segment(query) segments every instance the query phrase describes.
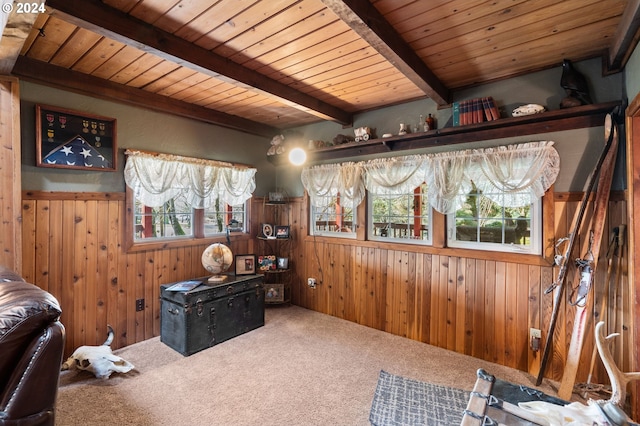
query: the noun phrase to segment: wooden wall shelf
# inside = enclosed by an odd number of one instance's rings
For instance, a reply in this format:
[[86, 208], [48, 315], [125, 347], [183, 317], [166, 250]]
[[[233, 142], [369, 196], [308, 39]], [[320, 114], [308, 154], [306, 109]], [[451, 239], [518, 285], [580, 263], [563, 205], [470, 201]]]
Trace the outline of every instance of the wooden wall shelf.
[[[584, 128], [602, 126], [607, 113], [611, 112], [615, 107], [621, 105], [620, 100], [606, 103], [587, 105], [571, 108], [550, 111], [538, 114], [521, 117], [514, 117], [462, 126], [450, 127], [423, 132], [385, 138], [372, 139], [365, 142], [352, 142], [335, 146], [320, 148], [308, 152], [307, 164], [331, 160], [387, 153], [391, 151], [403, 151], [487, 140]], [[269, 161], [276, 165], [287, 164], [286, 155], [268, 157]]]

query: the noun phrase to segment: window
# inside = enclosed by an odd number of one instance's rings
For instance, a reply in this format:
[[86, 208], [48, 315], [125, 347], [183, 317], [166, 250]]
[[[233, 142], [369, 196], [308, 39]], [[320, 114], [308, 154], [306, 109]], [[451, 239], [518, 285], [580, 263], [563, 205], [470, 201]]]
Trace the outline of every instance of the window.
[[322, 198], [337, 193], [343, 194], [357, 206], [365, 197], [366, 192], [370, 193], [368, 224], [369, 238], [381, 241], [397, 240], [401, 242], [432, 243], [431, 210], [447, 215], [448, 246], [536, 254], [541, 254], [541, 199], [557, 178], [559, 171], [559, 156], [551, 140], [519, 144], [430, 154], [383, 158], [368, 161], [316, 166], [303, 169], [302, 182], [309, 195], [312, 208], [313, 231], [320, 232], [319, 225], [323, 219], [327, 229], [333, 221], [333, 228], [326, 232], [339, 232], [346, 223], [346, 219], [333, 218], [334, 210], [341, 215], [340, 201]]
[[255, 175], [256, 169], [212, 160], [199, 159], [165, 154], [157, 154], [126, 150], [127, 160], [124, 173], [127, 190], [127, 210], [132, 213], [127, 216], [127, 244], [132, 245], [137, 242], [163, 242], [169, 239], [194, 240], [187, 244], [196, 244], [200, 238], [222, 236], [231, 231], [246, 231], [246, 204], [255, 188]]
[[369, 207], [368, 230], [369, 239], [379, 241], [391, 241], [431, 244], [431, 209], [428, 203], [426, 185], [424, 183], [409, 194], [391, 195], [385, 195], [369, 193]]
[[316, 203], [311, 207], [311, 227], [313, 235], [332, 236], [355, 238], [355, 219], [353, 202], [349, 202], [341, 198], [339, 194], [336, 196], [330, 196], [320, 197], [316, 199]]
[[474, 186], [472, 190], [465, 196], [459, 196], [459, 203], [461, 207], [447, 217], [448, 234], [448, 246], [455, 247], [535, 254], [540, 254], [541, 241], [541, 209], [539, 200], [529, 205], [522, 207], [504, 207], [504, 194], [498, 193], [483, 193]]
[[159, 207], [150, 207], [143, 204], [137, 199], [133, 202], [135, 203], [134, 218], [134, 241], [164, 238], [185, 237], [189, 237], [193, 236], [193, 227], [194, 217], [192, 209], [183, 196], [177, 196], [169, 200]]
[[[198, 235], [209, 237], [225, 235], [227, 231], [234, 232], [245, 232], [245, 205], [231, 206], [225, 204], [218, 199], [212, 207], [206, 209], [193, 209], [181, 194], [169, 200], [159, 207], [152, 207], [146, 206], [137, 199], [135, 200], [134, 219], [134, 242], [148, 241], [152, 240], [180, 238], [191, 238]], [[199, 210], [204, 214], [199, 214]]]
[[230, 206], [218, 199], [214, 205], [209, 208], [204, 210], [204, 236], [213, 236], [225, 233], [229, 230], [231, 232], [244, 232], [246, 220], [245, 215], [245, 205]]

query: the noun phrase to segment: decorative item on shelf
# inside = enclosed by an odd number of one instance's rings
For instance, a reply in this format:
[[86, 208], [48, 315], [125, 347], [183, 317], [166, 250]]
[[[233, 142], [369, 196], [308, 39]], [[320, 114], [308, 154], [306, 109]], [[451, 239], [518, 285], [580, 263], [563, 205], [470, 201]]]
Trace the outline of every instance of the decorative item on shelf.
[[515, 117], [526, 116], [541, 113], [547, 110], [544, 106], [537, 104], [526, 104], [515, 108], [512, 112], [512, 116]]
[[273, 225], [267, 223], [263, 223], [262, 226], [261, 230], [262, 234], [261, 237], [264, 238], [270, 239], [274, 239], [275, 237], [273, 226]]
[[256, 256], [252, 254], [245, 254], [241, 255], [235, 255], [235, 275], [252, 275], [256, 273]]
[[309, 139], [307, 149], [312, 150], [329, 146], [331, 146], [331, 144], [322, 140], [315, 140]]
[[435, 118], [431, 115], [433, 114], [429, 113], [428, 116], [425, 121], [424, 130], [427, 131], [436, 129], [436, 127]]
[[270, 143], [271, 145], [267, 152], [267, 156], [278, 155], [283, 154], [285, 150], [284, 143], [284, 136], [281, 134], [273, 137]]
[[589, 104], [592, 104], [586, 79], [583, 75], [573, 68], [571, 61], [565, 58], [562, 65], [562, 72], [560, 84], [568, 96], [561, 100], [560, 108], [566, 108]]
[[353, 142], [354, 140], [355, 139], [350, 136], [341, 134], [338, 134], [333, 140], [333, 144], [336, 145], [340, 145], [346, 143]]
[[274, 191], [276, 192], [269, 192], [268, 197], [268, 202], [271, 203], [275, 204], [284, 203], [285, 199], [284, 193], [279, 191]]
[[[481, 123], [485, 121], [492, 121], [500, 118], [500, 114], [495, 102], [491, 96], [487, 97], [482, 97], [465, 100], [458, 102], [454, 102], [452, 106], [453, 122], [453, 126]], [[434, 128], [436, 125], [434, 120], [434, 122]]]
[[283, 239], [285, 239], [289, 238], [290, 232], [290, 227], [288, 226], [276, 226], [275, 228], [275, 232], [276, 238]]
[[214, 275], [209, 278], [207, 282], [214, 283], [224, 282], [227, 277], [222, 274], [228, 270], [233, 262], [234, 258], [231, 249], [225, 245], [220, 243], [213, 243], [206, 248], [203, 252], [201, 258], [202, 265], [206, 270]]
[[288, 258], [278, 257], [277, 260], [277, 269], [285, 270], [288, 269], [289, 265]]
[[371, 137], [372, 139], [372, 131], [370, 127], [360, 127], [355, 129], [354, 128], [355, 138], [355, 142], [368, 141]]
[[405, 123], [400, 123], [400, 127], [398, 135], [405, 135], [407, 134], [407, 130], [406, 125]]
[[277, 283], [275, 284], [265, 284], [265, 303], [276, 302], [284, 302], [284, 284]]
[[263, 272], [275, 270], [277, 269], [276, 256], [274, 255], [261, 255], [259, 256], [258, 257], [258, 262], [259, 270]]

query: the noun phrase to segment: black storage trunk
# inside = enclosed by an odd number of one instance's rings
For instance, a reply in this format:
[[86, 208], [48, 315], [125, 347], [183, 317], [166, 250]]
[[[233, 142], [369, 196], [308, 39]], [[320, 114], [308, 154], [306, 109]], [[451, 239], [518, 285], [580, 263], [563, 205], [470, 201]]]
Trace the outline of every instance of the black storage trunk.
[[182, 354], [187, 356], [264, 325], [264, 314], [265, 310], [264, 299], [263, 275], [236, 276], [231, 273], [225, 282], [218, 284], [211, 284], [207, 282], [208, 277], [200, 278], [192, 281], [202, 281], [200, 285], [189, 291], [167, 291], [174, 283], [161, 286], [161, 341]]

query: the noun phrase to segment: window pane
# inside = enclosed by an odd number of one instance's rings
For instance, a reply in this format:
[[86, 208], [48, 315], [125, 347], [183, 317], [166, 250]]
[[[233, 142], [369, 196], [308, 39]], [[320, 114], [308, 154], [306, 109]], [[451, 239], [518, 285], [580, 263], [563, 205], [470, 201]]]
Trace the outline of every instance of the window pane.
[[243, 232], [246, 221], [245, 220], [245, 208], [244, 204], [237, 206], [229, 206], [217, 199], [217, 202], [209, 208], [204, 210], [204, 235], [207, 236], [226, 233], [227, 226], [231, 232]]
[[514, 208], [501, 206], [502, 194], [498, 193], [481, 194], [474, 188], [463, 200], [462, 207], [456, 211], [455, 215], [449, 215], [449, 246], [475, 248], [489, 250], [512, 251], [535, 253], [539, 252], [539, 231], [540, 215], [539, 202], [525, 207], [518, 207]]
[[330, 235], [344, 237], [355, 237], [355, 224], [354, 209], [351, 203], [345, 203], [339, 195], [334, 197], [324, 197], [320, 206], [312, 206], [311, 215], [312, 230], [314, 235]]
[[387, 241], [395, 240], [427, 243], [431, 243], [430, 222], [430, 213], [431, 209], [428, 203], [426, 183], [409, 194], [395, 194], [391, 195], [369, 194], [370, 208], [369, 239]]
[[134, 240], [146, 240], [156, 238], [191, 237], [193, 234], [193, 213], [191, 208], [183, 197], [179, 196], [166, 202], [163, 206], [154, 208], [142, 205], [138, 200], [135, 201], [134, 216]]

